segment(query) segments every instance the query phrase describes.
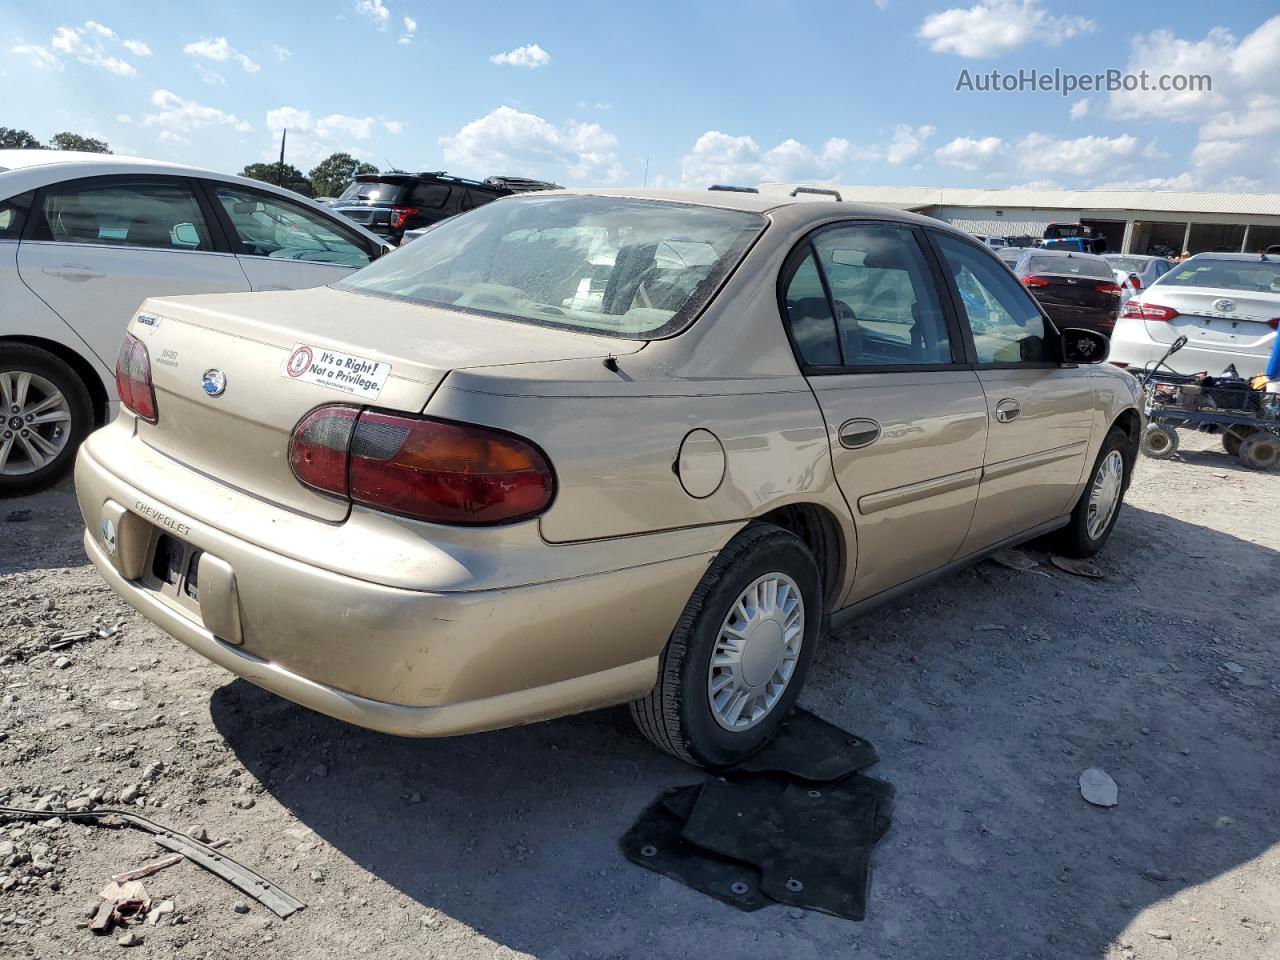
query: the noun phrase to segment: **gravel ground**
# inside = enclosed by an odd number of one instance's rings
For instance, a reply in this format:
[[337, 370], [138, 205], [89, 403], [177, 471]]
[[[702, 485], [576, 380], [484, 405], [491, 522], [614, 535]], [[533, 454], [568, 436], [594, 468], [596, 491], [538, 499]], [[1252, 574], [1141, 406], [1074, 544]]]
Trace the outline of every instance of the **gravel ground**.
[[[882, 610], [826, 641], [802, 702], [821, 716], [875, 741], [883, 759], [871, 772], [898, 785], [895, 825], [877, 851], [867, 920], [861, 924], [775, 907], [745, 915], [625, 862], [616, 841], [659, 790], [699, 776], [645, 744], [616, 710], [497, 733], [440, 741], [406, 741], [342, 725], [234, 680], [146, 623], [104, 586], [83, 557], [72, 487], [0, 505], [0, 803], [61, 805], [133, 798], [140, 812], [185, 831], [199, 824], [242, 860], [309, 903], [285, 922], [188, 862], [144, 880], [152, 900], [173, 900], [174, 914], [140, 929], [133, 955], [284, 960], [376, 954], [381, 958], [907, 958], [1280, 958], [1280, 791], [1276, 574], [1280, 532], [1280, 474], [1252, 474], [1221, 454], [1214, 437], [1190, 437], [1174, 462], [1143, 461], [1096, 581], [1061, 573], [1033, 546], [1040, 570], [1019, 573], [988, 562]], [[54, 822], [0, 829], [0, 957], [118, 954], [117, 935], [98, 938], [85, 929], [86, 911], [110, 876], [164, 854], [144, 833]], [[1096, 765], [1119, 783], [1118, 806], [1093, 808], [1079, 796], [1078, 774]], [[54, 653], [43, 648], [54, 633], [97, 623], [120, 632]], [[30, 519], [4, 522], [11, 510], [30, 510]]]

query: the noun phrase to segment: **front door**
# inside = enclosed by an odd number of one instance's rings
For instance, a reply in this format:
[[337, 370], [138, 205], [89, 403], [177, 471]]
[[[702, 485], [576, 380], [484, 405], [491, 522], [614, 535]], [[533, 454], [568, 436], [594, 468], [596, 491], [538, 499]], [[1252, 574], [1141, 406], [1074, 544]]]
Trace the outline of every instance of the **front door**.
[[216, 250], [215, 240], [189, 181], [175, 177], [130, 178], [112, 177], [67, 181], [38, 192], [32, 220], [19, 246], [17, 262], [21, 280], [82, 337], [104, 365], [113, 366], [127, 325], [146, 297], [245, 291], [249, 284], [234, 255]]
[[990, 418], [981, 484], [971, 527], [960, 554], [964, 556], [1067, 514], [1086, 466], [1095, 402], [1087, 369], [1059, 364], [1051, 338], [1057, 335], [1034, 300], [1007, 269], [974, 243], [938, 232], [934, 236], [955, 291]]
[[959, 551], [972, 520], [987, 434], [987, 404], [977, 376], [960, 358], [958, 328], [949, 322], [938, 293], [939, 278], [931, 268], [919, 230], [899, 224], [841, 224], [819, 231], [793, 252], [784, 275], [785, 305], [791, 338], [826, 421], [837, 481], [854, 517], [858, 542], [854, 584], [844, 603], [861, 600], [947, 564]]

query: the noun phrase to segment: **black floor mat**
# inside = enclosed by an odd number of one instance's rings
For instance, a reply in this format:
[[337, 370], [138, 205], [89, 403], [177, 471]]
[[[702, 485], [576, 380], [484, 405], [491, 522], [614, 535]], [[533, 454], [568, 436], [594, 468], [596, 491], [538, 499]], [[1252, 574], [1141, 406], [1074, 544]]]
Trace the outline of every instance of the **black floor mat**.
[[890, 827], [894, 788], [886, 782], [857, 773], [878, 760], [873, 745], [803, 711], [794, 712], [771, 745], [751, 759], [703, 783], [667, 791], [650, 805], [622, 839], [623, 850], [630, 860], [742, 910], [751, 911], [776, 902], [856, 920], [863, 919], [870, 876], [870, 851]]

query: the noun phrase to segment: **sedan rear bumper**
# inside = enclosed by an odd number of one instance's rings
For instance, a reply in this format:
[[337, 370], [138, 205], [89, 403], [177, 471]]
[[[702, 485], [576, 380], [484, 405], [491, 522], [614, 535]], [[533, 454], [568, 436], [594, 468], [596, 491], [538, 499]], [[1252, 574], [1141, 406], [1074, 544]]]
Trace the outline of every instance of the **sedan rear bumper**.
[[[82, 447], [76, 466], [76, 491], [87, 526], [84, 541], [88, 556], [114, 591], [159, 627], [206, 658], [257, 685], [310, 708], [348, 722], [398, 735], [439, 736], [499, 728], [631, 700], [647, 692], [655, 681], [659, 654], [713, 553], [667, 559], [613, 571], [556, 579], [557, 562], [566, 548], [547, 546], [543, 582], [498, 589], [427, 591], [378, 584], [305, 564], [228, 534], [142, 492], [106, 467], [89, 444]], [[198, 557], [198, 584], [166, 585], [152, 562], [162, 538]]]

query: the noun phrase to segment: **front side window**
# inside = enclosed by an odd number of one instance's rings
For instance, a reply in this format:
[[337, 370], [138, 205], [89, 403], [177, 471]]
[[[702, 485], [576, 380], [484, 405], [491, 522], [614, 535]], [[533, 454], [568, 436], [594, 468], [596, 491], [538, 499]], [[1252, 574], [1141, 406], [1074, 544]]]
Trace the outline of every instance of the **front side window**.
[[556, 195], [531, 195], [488, 204], [444, 222], [419, 239], [342, 282], [340, 287], [357, 292], [615, 337], [649, 339], [678, 333], [698, 314], [768, 222], [760, 215], [716, 208], [620, 197]]
[[72, 181], [47, 188], [40, 203], [33, 239], [65, 243], [81, 243], [168, 250], [200, 251], [213, 249], [210, 232], [194, 193], [184, 182], [157, 182], [159, 181], [94, 183]]
[[322, 214], [284, 199], [241, 188], [214, 184], [215, 194], [247, 254], [275, 259], [304, 261], [350, 267], [363, 267], [371, 261], [371, 254], [354, 236], [341, 229]]
[[925, 257], [911, 228], [891, 225], [855, 224], [824, 231], [817, 235], [812, 243], [830, 290], [846, 366], [939, 364], [952, 362], [951, 347], [944, 313]]
[[941, 250], [948, 270], [955, 281], [975, 344], [977, 362], [981, 364], [1040, 363], [1051, 359], [1046, 340], [1046, 327], [1043, 317], [1034, 300], [1010, 272], [1004, 269], [987, 253], [962, 240], [936, 233], [935, 238]]

